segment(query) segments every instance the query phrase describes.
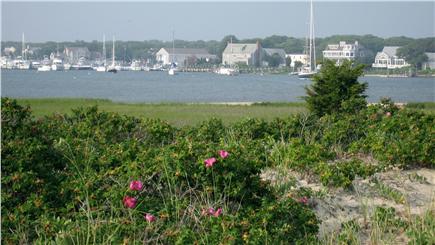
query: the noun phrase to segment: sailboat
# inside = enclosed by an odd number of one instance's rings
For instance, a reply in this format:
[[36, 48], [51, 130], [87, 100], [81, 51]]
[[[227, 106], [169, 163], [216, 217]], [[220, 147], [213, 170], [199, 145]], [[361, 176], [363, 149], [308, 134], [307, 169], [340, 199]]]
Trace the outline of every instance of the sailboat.
[[174, 31], [173, 33], [172, 48], [171, 65], [168, 71], [168, 74], [171, 75], [175, 75], [176, 73], [176, 65], [174, 61], [174, 57], [175, 53], [174, 52], [175, 48], [174, 41]]
[[96, 69], [97, 72], [106, 72], [106, 54], [105, 39], [105, 35], [103, 35], [103, 52], [104, 60], [103, 65], [99, 65]]
[[108, 67], [107, 72], [117, 73], [117, 70], [115, 66], [115, 37], [113, 37], [113, 41], [112, 54], [112, 63], [110, 67]]
[[313, 4], [312, 0], [310, 2], [310, 17], [309, 38], [309, 48], [307, 65], [303, 67], [301, 71], [298, 73], [298, 77], [301, 78], [309, 78], [316, 74], [317, 72], [315, 48], [315, 40], [314, 29]]
[[17, 69], [24, 70], [29, 70], [31, 65], [29, 61], [27, 59], [27, 50], [25, 46], [24, 32], [23, 34], [22, 32], [22, 51], [21, 49], [22, 54], [20, 59], [16, 59], [14, 62]]

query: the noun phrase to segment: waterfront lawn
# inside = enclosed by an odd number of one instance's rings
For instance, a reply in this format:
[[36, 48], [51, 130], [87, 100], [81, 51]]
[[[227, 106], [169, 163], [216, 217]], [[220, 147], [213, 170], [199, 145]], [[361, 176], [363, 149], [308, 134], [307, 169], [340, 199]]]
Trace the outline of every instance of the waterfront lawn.
[[248, 105], [199, 104], [173, 103], [147, 104], [137, 104], [113, 102], [109, 100], [95, 99], [69, 99], [54, 98], [50, 99], [18, 99], [18, 103], [23, 106], [30, 105], [33, 115], [40, 117], [57, 113], [63, 114], [67, 113], [71, 113], [71, 109], [81, 107], [97, 106], [100, 111], [114, 112], [130, 116], [145, 118], [158, 118], [167, 121], [173, 125], [179, 126], [194, 125], [205, 120], [215, 117], [223, 120], [224, 123], [232, 123], [248, 117], [262, 119], [269, 121], [277, 117], [286, 117], [298, 113], [307, 111], [304, 103], [271, 103]]

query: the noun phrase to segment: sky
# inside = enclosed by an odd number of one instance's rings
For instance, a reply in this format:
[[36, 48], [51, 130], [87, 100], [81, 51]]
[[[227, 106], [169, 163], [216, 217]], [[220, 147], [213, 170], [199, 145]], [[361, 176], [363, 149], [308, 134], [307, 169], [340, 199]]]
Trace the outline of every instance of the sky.
[[[273, 35], [283, 35], [295, 37], [304, 37], [308, 36], [309, 6], [308, 1], [251, 2], [244, 0], [233, 2], [228, 0], [221, 2], [199, 1], [184, 2], [178, 0], [171, 2], [145, 2], [135, 1], [129, 2], [113, 1], [75, 2], [55, 1], [43, 2], [1, 1], [1, 41], [19, 41], [24, 31], [26, 41], [33, 42], [56, 41], [101, 40], [104, 33], [108, 37], [115, 36], [117, 40], [141, 41], [154, 39], [167, 41], [172, 39], [172, 30], [176, 39], [191, 40], [220, 40], [230, 33], [240, 39], [257, 37], [262, 38]], [[363, 2], [345, 1], [334, 2], [322, 0], [318, 1], [314, 0], [315, 37], [323, 37], [339, 34], [354, 34], [358, 35], [371, 34], [382, 37], [405, 36], [417, 38], [435, 36], [434, 20], [435, 10], [435, 1], [418, 2], [414, 1], [387, 2], [367, 1]]]

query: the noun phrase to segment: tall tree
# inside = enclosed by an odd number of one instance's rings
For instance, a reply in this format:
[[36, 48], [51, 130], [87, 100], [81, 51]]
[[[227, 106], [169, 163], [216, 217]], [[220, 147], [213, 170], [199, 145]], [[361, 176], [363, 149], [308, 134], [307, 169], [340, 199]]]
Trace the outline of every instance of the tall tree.
[[307, 95], [304, 98], [308, 105], [309, 110], [318, 116], [322, 116], [326, 114], [343, 113], [354, 113], [366, 107], [366, 95], [363, 94], [367, 87], [367, 83], [361, 83], [357, 80], [363, 73], [364, 65], [353, 66], [350, 61], [345, 61], [341, 66], [336, 66], [334, 61], [325, 60], [319, 73], [313, 77], [313, 83], [310, 87], [305, 87]]

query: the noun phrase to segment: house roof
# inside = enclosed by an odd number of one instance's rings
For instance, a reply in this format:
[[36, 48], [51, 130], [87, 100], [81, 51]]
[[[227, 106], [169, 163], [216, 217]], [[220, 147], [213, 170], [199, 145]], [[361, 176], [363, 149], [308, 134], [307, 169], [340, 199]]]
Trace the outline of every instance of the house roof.
[[282, 57], [285, 57], [286, 55], [285, 51], [283, 49], [269, 48], [264, 48], [263, 50], [269, 55], [278, 54]]
[[89, 49], [86, 47], [67, 47], [65, 48], [71, 51], [82, 51], [89, 52]]
[[435, 62], [435, 53], [425, 52], [425, 54], [426, 54], [428, 58], [428, 62]]
[[382, 51], [382, 52], [387, 54], [388, 56], [393, 57], [391, 56], [396, 56], [397, 50], [397, 49], [401, 47], [399, 46], [385, 46]]
[[173, 48], [175, 49], [169, 48], [163, 48], [170, 54], [179, 54], [196, 55], [211, 55], [206, 49], [188, 48]]
[[236, 43], [235, 43], [229, 43], [226, 47], [223, 53], [245, 54], [249, 54], [254, 53], [257, 49], [257, 44]]

